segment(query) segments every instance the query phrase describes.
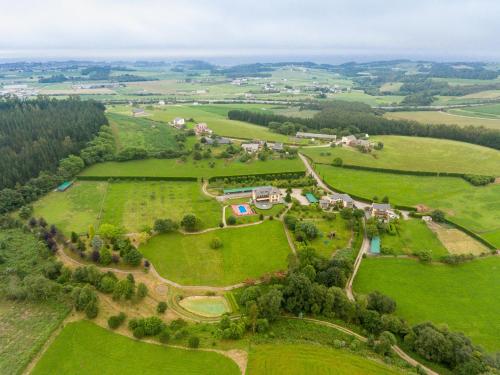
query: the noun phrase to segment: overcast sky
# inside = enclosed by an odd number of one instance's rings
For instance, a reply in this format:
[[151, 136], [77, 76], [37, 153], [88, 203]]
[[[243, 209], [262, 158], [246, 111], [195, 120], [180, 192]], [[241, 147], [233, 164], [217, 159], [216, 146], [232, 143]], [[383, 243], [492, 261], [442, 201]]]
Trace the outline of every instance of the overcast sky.
[[0, 0], [0, 58], [54, 58], [67, 57], [82, 58], [227, 57], [246, 56], [250, 59], [257, 56], [280, 57], [295, 56], [313, 60], [320, 56], [354, 56], [395, 58], [400, 57], [452, 59], [500, 60], [500, 0], [309, 0], [295, 1], [273, 0], [14, 0]]

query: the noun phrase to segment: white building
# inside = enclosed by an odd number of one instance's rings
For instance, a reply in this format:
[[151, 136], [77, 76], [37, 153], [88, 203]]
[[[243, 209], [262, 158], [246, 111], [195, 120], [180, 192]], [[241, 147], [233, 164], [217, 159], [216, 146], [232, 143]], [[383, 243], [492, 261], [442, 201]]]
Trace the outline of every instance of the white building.
[[246, 152], [250, 153], [254, 153], [259, 151], [260, 147], [260, 143], [243, 143], [245, 144], [241, 144], [241, 146]]

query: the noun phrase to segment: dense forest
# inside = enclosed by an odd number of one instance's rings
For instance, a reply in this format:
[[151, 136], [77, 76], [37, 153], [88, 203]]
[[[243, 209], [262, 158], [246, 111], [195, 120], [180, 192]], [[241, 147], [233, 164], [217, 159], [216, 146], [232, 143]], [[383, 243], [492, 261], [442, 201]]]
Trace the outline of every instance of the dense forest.
[[312, 118], [307, 119], [301, 118], [290, 118], [285, 116], [259, 112], [232, 110], [227, 114], [230, 119], [250, 122], [259, 125], [267, 126], [273, 129], [277, 128], [276, 123], [287, 124], [292, 123], [298, 128], [315, 132], [326, 132], [338, 135], [364, 133], [376, 135], [400, 135], [439, 138], [461, 141], [489, 147], [500, 150], [500, 131], [478, 127], [461, 127], [453, 125], [430, 125], [404, 120], [390, 120], [383, 117], [376, 110], [372, 110], [369, 106], [361, 103], [352, 103], [337, 101], [329, 104]]
[[13, 187], [17, 184], [23, 184], [31, 178], [38, 176], [41, 171], [54, 171], [58, 165], [59, 160], [71, 154], [78, 154], [83, 147], [97, 134], [102, 125], [107, 124], [107, 120], [104, 114], [104, 106], [92, 101], [81, 101], [77, 99], [59, 100], [50, 100], [46, 98], [41, 98], [31, 101], [6, 100], [0, 102], [0, 188]]

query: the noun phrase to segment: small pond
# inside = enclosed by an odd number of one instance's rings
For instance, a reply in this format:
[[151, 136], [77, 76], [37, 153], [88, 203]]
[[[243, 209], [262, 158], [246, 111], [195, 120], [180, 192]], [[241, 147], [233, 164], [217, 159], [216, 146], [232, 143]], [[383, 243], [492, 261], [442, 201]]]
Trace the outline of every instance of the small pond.
[[181, 307], [190, 312], [197, 315], [205, 317], [217, 317], [231, 311], [230, 307], [225, 297], [221, 296], [190, 296], [182, 299], [179, 303]]

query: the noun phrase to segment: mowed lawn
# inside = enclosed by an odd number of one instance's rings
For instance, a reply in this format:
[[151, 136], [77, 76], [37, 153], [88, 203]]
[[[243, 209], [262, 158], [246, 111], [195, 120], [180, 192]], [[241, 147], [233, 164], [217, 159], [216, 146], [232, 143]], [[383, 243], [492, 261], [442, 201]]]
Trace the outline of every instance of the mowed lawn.
[[152, 121], [146, 117], [132, 117], [108, 112], [107, 116], [119, 150], [131, 147], [138, 147], [150, 151], [170, 149], [177, 149], [177, 143], [174, 136], [180, 132], [167, 124]]
[[[267, 127], [251, 124], [246, 122], [231, 120], [227, 119], [227, 107], [223, 106], [224, 110], [220, 111], [216, 111], [214, 105], [205, 106], [181, 105], [171, 105], [169, 106], [147, 110], [146, 111], [151, 119], [168, 123], [178, 116], [187, 119], [192, 119], [197, 122], [205, 122], [217, 135], [245, 139], [256, 139], [289, 143], [293, 143], [293, 140], [287, 136], [269, 131]], [[108, 110], [122, 114], [131, 115], [131, 107], [115, 107]]]
[[[185, 235], [178, 233], [159, 235], [154, 237], [147, 243], [141, 246], [140, 250], [162, 276], [184, 285], [203, 285], [218, 286], [235, 284], [250, 279], [254, 279], [268, 273], [287, 269], [287, 259], [290, 249], [284, 231], [283, 225], [280, 221], [274, 220], [255, 225], [240, 228], [230, 227], [201, 234], [191, 234]], [[212, 249], [209, 242], [216, 237], [222, 241], [222, 247], [218, 249]]]
[[475, 187], [461, 178], [441, 177], [415, 176], [353, 170], [323, 165], [317, 165], [317, 170], [320, 176], [333, 187], [346, 192], [370, 199], [376, 196], [380, 198], [388, 196], [391, 203], [396, 204], [414, 206], [418, 204], [424, 204], [430, 208], [443, 210], [449, 218], [486, 238], [496, 246], [500, 248], [500, 184], [492, 184], [482, 187]]
[[410, 111], [406, 112], [387, 112], [384, 116], [390, 119], [395, 119], [402, 120], [400, 119], [415, 121], [426, 124], [442, 124], [464, 126], [482, 126], [493, 129], [500, 129], [500, 120], [492, 119], [478, 118], [473, 115], [469, 117], [467, 116], [458, 115], [456, 113], [450, 113], [438, 111], [415, 111], [413, 112]]
[[146, 226], [152, 227], [157, 218], [169, 218], [180, 222], [185, 214], [195, 214], [201, 221], [201, 228], [215, 227], [221, 222], [222, 208], [215, 199], [205, 196], [201, 190], [201, 184], [196, 182], [164, 181], [150, 181], [146, 182], [124, 182], [110, 183], [104, 202], [101, 223], [108, 223], [124, 227], [129, 232], [139, 232]]
[[366, 293], [377, 290], [394, 298], [397, 303], [397, 314], [405, 318], [412, 324], [429, 321], [439, 324], [444, 323], [449, 325], [450, 329], [461, 331], [472, 338], [475, 343], [483, 345], [488, 351], [498, 351], [500, 347], [500, 257], [491, 256], [456, 266], [450, 266], [439, 263], [423, 264], [413, 259], [391, 258], [364, 259], [354, 282], [354, 290], [359, 293]]
[[411, 254], [429, 249], [435, 259], [448, 254], [448, 251], [438, 238], [435, 233], [430, 230], [425, 223], [425, 222], [419, 219], [410, 219], [408, 220], [400, 220], [398, 225], [396, 225], [397, 231], [396, 235], [384, 234], [381, 238], [381, 247], [390, 249], [395, 254]]
[[146, 343], [135, 340], [116, 334], [87, 321], [81, 321], [68, 324], [44, 354], [31, 373], [35, 375], [70, 374], [83, 374], [87, 375], [98, 374], [172, 374], [185, 375], [198, 374], [231, 375], [240, 374], [238, 366], [230, 359], [218, 353], [198, 350], [189, 350]]
[[370, 153], [365, 154], [352, 147], [318, 148], [304, 148], [300, 151], [310, 157], [316, 162], [331, 164], [334, 158], [339, 157], [347, 164], [381, 168], [415, 171], [450, 172], [481, 174], [496, 176], [500, 176], [500, 151], [485, 147], [462, 142], [430, 138], [395, 136], [379, 136], [372, 137], [372, 141], [380, 141], [384, 143], [384, 147], [381, 151], [374, 150]]
[[207, 197], [202, 193], [200, 183], [196, 182], [168, 181], [101, 182], [87, 181], [81, 181], [76, 183], [65, 192], [52, 192], [42, 198], [34, 204], [36, 217], [44, 217], [50, 224], [54, 224], [67, 234], [72, 231], [79, 233], [86, 233], [91, 224], [97, 228], [100, 224], [107, 223], [122, 227], [128, 232], [137, 232], [143, 230], [146, 226], [152, 227], [157, 218], [169, 218], [180, 221], [185, 214], [191, 213], [196, 215], [201, 221], [202, 228], [213, 227], [217, 226], [221, 221], [222, 209], [215, 199]]
[[[108, 162], [96, 164], [84, 170], [80, 175], [87, 176], [93, 176], [120, 177], [126, 176], [139, 177], [143, 176], [164, 177], [202, 177], [207, 178], [213, 176], [239, 175], [303, 171], [305, 168], [301, 160], [297, 159], [276, 159], [264, 161], [254, 160], [244, 163], [237, 160], [233, 161], [218, 159], [202, 160], [196, 161], [189, 159], [185, 162], [173, 159], [153, 159], [139, 160], [124, 162]], [[216, 164], [212, 167], [209, 163]]]
[[383, 363], [353, 353], [346, 350], [339, 350], [317, 345], [279, 343], [281, 344], [266, 344], [252, 345], [249, 356], [248, 369], [247, 371], [248, 375], [279, 375], [283, 374], [292, 375], [329, 375], [333, 374], [344, 375], [387, 374], [402, 374], [396, 368], [390, 367]]

